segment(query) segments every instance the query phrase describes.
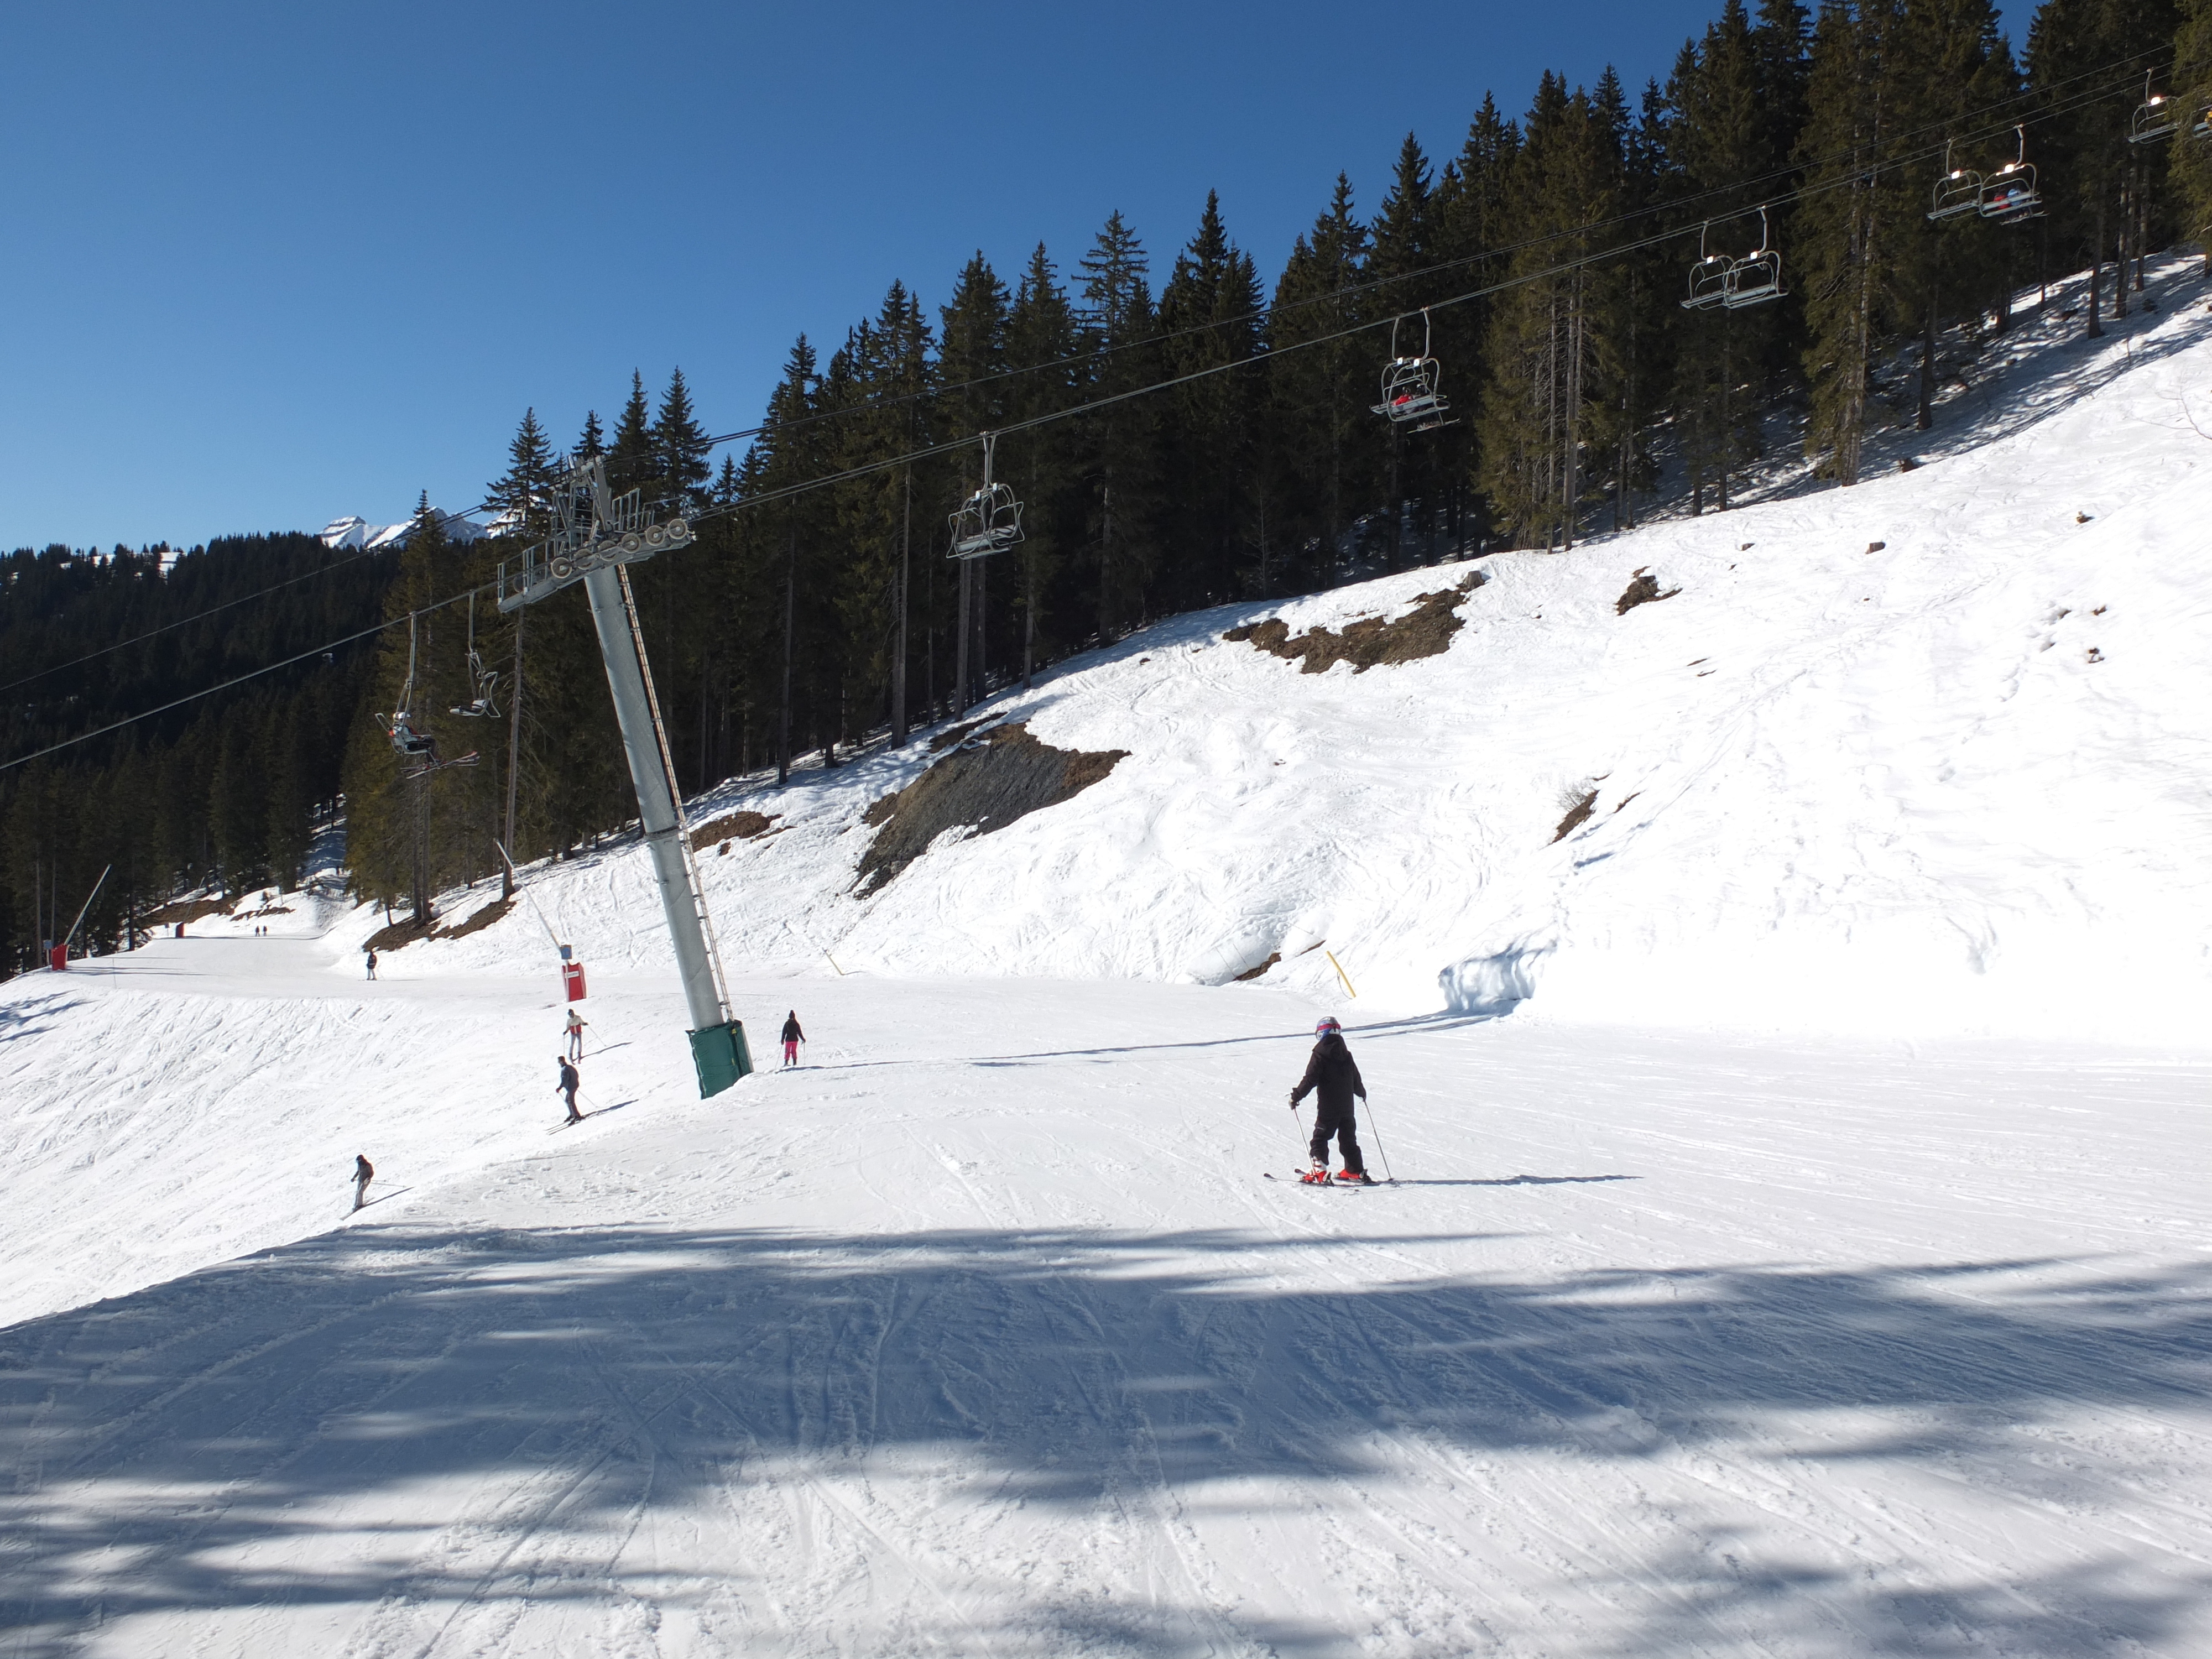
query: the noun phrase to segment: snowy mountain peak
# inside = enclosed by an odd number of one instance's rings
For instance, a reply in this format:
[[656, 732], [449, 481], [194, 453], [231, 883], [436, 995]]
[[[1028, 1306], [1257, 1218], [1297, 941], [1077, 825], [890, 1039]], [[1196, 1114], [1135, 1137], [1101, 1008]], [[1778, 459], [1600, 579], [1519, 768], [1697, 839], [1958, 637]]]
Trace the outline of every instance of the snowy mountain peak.
[[[333, 520], [319, 533], [319, 540], [331, 549], [361, 548], [372, 550], [404, 545], [412, 527], [412, 518], [392, 525], [374, 525], [356, 514]], [[433, 508], [443, 520], [446, 534], [451, 540], [465, 542], [477, 540], [489, 533], [485, 527], [461, 516], [446, 514], [441, 508]]]

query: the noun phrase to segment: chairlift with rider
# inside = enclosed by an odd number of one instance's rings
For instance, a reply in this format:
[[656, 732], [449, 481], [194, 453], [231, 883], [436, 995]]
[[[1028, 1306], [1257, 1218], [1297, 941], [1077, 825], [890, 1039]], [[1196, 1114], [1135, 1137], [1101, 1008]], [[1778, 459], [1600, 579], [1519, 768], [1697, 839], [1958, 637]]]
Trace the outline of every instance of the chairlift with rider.
[[2037, 169], [2025, 161], [2025, 126], [2016, 126], [2020, 148], [2017, 158], [1985, 179], [1977, 208], [1982, 218], [2008, 225], [2043, 216], [2043, 204], [2038, 185]]
[[1440, 366], [1431, 353], [1432, 322], [1426, 307], [1419, 313], [1423, 319], [1423, 343], [1419, 355], [1401, 355], [1399, 350], [1399, 330], [1407, 315], [1393, 318], [1390, 358], [1381, 374], [1381, 401], [1370, 410], [1387, 417], [1395, 426], [1407, 427], [1416, 432], [1431, 430], [1450, 423], [1448, 400], [1440, 391]]

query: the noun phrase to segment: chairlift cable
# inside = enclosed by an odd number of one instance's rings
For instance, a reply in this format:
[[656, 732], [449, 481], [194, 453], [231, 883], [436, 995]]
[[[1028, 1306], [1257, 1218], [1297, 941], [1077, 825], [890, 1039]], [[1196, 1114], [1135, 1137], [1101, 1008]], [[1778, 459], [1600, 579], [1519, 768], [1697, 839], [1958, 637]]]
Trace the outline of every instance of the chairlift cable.
[[[1395, 320], [1386, 318], [1274, 348], [1226, 363], [1212, 365], [1141, 387], [1133, 388], [994, 428], [993, 437], [1033, 429], [1235, 369], [1253, 367], [1280, 355], [1352, 337]], [[969, 435], [927, 446], [901, 454], [746, 496], [740, 501], [710, 507], [690, 516], [693, 524], [925, 460], [959, 452], [979, 441], [979, 436]], [[399, 620], [393, 618], [145, 711], [47, 746], [31, 754], [0, 763], [0, 773], [89, 740], [382, 631]], [[1680, 225], [1539, 270], [1427, 303], [1421, 310], [1442, 309], [1497, 294], [1673, 241], [1689, 234], [1692, 226]], [[1861, 168], [1817, 185], [1808, 185], [1721, 217], [1732, 218], [1812, 198], [1838, 189], [1853, 187], [1869, 177], [1901, 169], [1942, 152], [1930, 149], [1871, 161]], [[1516, 245], [1516, 249], [1583, 234], [1629, 220], [1648, 218], [1665, 207], [1646, 209]], [[2112, 88], [2093, 88], [2040, 111], [2033, 119], [2046, 119], [2108, 97]], [[496, 584], [483, 584], [422, 608], [424, 613], [463, 602], [473, 593]], [[2004, 129], [2001, 125], [1946, 140], [1971, 143]], [[1434, 269], [1445, 269], [1516, 250], [1498, 249]], [[1741, 182], [1686, 199], [1692, 202], [1743, 187]], [[1850, 156], [1845, 155], [1804, 164], [1808, 170]], [[2066, 85], [2103, 71], [2089, 71], [2054, 85]], [[1424, 273], [1417, 272], [1388, 281], [1405, 281]], [[2026, 122], [2007, 122], [2002, 125], [2023, 129]], [[1993, 109], [2018, 100], [2014, 97], [1989, 106]], [[1696, 228], [1701, 232], [1714, 221], [1707, 220]], [[1157, 343], [1163, 337], [1156, 337], [1141, 343]]]
[[[1344, 300], [1380, 288], [1403, 284], [1476, 263], [1506, 257], [1546, 243], [1686, 208], [1773, 180], [1814, 171], [1851, 158], [1856, 148], [1795, 163], [1670, 201], [1642, 207], [1568, 229], [1554, 231], [1397, 275], [1364, 281], [1279, 307], [1272, 306], [1108, 347], [830, 410], [817, 410], [706, 439], [707, 448], [849, 416], [897, 408], [915, 401], [945, 396], [1024, 375], [1098, 361], [1124, 352], [1158, 346], [1206, 331]], [[2038, 88], [2027, 88], [1969, 112], [1969, 117], [1988, 115], [2014, 104], [2045, 98], [2061, 88], [2126, 67], [2131, 86], [2135, 64], [2164, 46], [2149, 48]], [[2034, 112], [2027, 119], [2039, 122], [2108, 95], [2120, 83], [2075, 94]], [[1898, 143], [1942, 130], [1948, 124], [1937, 121], [1897, 135]], [[1993, 132], [2018, 124], [2008, 120]]]

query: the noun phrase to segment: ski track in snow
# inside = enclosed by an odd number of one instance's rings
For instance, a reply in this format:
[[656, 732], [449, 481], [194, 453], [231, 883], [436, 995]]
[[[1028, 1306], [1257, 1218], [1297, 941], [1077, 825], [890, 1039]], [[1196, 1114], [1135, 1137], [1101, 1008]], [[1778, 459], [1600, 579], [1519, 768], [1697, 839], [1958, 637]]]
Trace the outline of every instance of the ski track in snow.
[[[1164, 623], [999, 702], [1055, 744], [1133, 751], [1102, 784], [992, 836], [951, 838], [866, 902], [850, 896], [866, 805], [917, 775], [921, 745], [692, 805], [773, 805], [779, 831], [700, 858], [763, 1073], [697, 1102], [650, 874], [634, 842], [526, 873], [531, 898], [592, 973], [583, 1126], [557, 1132], [556, 957], [532, 904], [465, 940], [407, 946], [364, 983], [357, 949], [380, 918], [307, 894], [264, 939], [219, 917], [133, 954], [0, 986], [1, 1288], [0, 1659], [154, 1655], [1407, 1656], [2201, 1655], [2212, 1650], [2211, 1055], [2206, 1052], [2212, 450], [2176, 411], [2212, 358], [2212, 318], [2169, 305], [2098, 349], [2023, 331], [2016, 401], [1917, 471], [1541, 555], [1495, 556], [1444, 657], [1318, 677], [1218, 635], [1230, 623], [1279, 612], [1293, 629], [1402, 610], [1448, 572]], [[1397, 1183], [1360, 1192], [1298, 1188], [1303, 1131], [1282, 1103], [1320, 1009], [1343, 1015], [1379, 1112], [1362, 1137]], [[768, 1039], [792, 1006], [817, 1040], [784, 1073]], [[1648, 565], [1680, 596], [1615, 616], [1629, 573]], [[347, 1214], [355, 1152], [379, 1167], [368, 1209]], [[1566, 802], [1595, 787], [1596, 811], [1555, 845]]]

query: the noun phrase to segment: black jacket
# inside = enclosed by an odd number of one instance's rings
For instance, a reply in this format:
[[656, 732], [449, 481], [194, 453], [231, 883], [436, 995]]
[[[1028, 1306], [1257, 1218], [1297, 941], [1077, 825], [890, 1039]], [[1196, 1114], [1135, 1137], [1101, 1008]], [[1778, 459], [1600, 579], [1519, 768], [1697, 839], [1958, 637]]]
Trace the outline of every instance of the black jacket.
[[781, 1040], [786, 1042], [804, 1041], [804, 1035], [794, 1016], [787, 1018], [781, 1029]]
[[1340, 1034], [1331, 1032], [1316, 1043], [1304, 1076], [1291, 1094], [1294, 1106], [1310, 1091], [1316, 1094], [1318, 1106], [1323, 1110], [1348, 1110], [1354, 1095], [1364, 1100], [1367, 1097], [1359, 1072]]

